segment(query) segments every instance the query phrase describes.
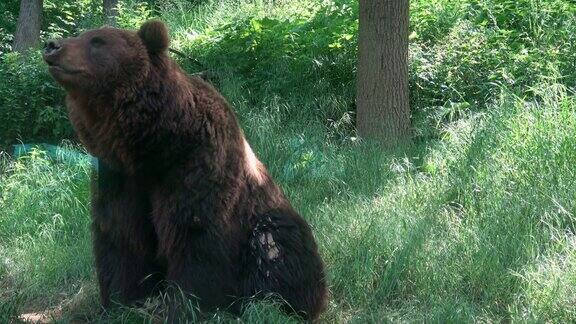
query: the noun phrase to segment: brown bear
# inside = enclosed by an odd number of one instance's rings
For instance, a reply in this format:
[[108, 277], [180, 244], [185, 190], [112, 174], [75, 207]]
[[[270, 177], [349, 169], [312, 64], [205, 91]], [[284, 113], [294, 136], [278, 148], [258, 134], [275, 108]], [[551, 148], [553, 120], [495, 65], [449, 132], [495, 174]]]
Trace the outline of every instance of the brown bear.
[[274, 295], [284, 302], [285, 309], [308, 319], [316, 319], [325, 306], [327, 295], [324, 267], [309, 225], [292, 207], [249, 146], [233, 112], [224, 98], [210, 85], [198, 78], [188, 76], [168, 55], [169, 38], [165, 25], [158, 21], [148, 21], [136, 32], [111, 28], [89, 30], [76, 37], [47, 43], [43, 54], [50, 73], [66, 90], [70, 119], [80, 140], [102, 165], [98, 189], [93, 191], [92, 206], [94, 253], [102, 304], [107, 307], [114, 300], [127, 304], [143, 299], [163, 287], [162, 283], [174, 283], [188, 294], [196, 296], [201, 310], [231, 309], [254, 296]]

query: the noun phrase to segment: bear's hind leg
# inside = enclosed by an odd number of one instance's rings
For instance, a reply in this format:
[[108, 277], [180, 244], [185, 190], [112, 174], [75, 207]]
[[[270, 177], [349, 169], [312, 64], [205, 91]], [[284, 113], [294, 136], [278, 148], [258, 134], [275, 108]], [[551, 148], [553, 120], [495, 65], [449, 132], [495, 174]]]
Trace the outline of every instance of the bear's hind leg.
[[313, 320], [317, 318], [325, 306], [327, 296], [323, 264], [317, 250], [315, 242], [308, 224], [294, 212], [278, 210], [262, 216], [256, 225], [249, 242], [249, 254], [246, 258], [245, 278], [243, 284], [245, 296], [274, 295], [279, 296], [282, 302], [286, 302], [285, 309], [288, 313], [294, 313], [306, 319]]

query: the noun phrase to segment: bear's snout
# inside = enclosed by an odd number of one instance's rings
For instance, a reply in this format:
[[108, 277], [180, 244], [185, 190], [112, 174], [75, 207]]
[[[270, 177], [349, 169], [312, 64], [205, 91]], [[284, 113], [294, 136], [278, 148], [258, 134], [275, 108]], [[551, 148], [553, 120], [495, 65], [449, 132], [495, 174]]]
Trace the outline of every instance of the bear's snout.
[[44, 56], [50, 56], [55, 54], [60, 51], [60, 50], [62, 47], [60, 43], [58, 41], [54, 40], [50, 40], [46, 42], [44, 48]]
[[42, 56], [49, 68], [48, 71], [58, 82], [64, 85], [64, 83], [76, 83], [79, 81], [75, 76], [72, 80], [72, 76], [86, 71], [80, 49], [78, 41], [68, 38], [70, 39], [55, 40], [51, 40], [45, 43], [45, 44]]
[[57, 65], [58, 55], [61, 52], [62, 48], [62, 43], [58, 41], [54, 40], [50, 40], [45, 43], [43, 54], [43, 58], [46, 63], [50, 66], [52, 66]]
[[46, 42], [44, 47], [43, 54], [43, 58], [46, 63], [51, 67], [57, 66], [58, 64], [58, 59], [60, 51], [61, 53], [62, 47], [62, 43], [58, 41], [54, 40], [51, 40]]

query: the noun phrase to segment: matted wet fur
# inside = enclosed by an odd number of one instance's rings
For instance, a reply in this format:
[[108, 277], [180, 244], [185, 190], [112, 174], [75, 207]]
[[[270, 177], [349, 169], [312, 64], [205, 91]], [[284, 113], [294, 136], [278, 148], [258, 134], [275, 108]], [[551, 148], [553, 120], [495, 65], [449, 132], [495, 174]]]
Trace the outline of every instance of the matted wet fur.
[[160, 282], [176, 283], [185, 292], [197, 296], [202, 310], [226, 309], [237, 301], [256, 295], [275, 294], [288, 303], [286, 310], [310, 319], [316, 319], [325, 306], [327, 296], [324, 269], [309, 225], [292, 207], [247, 143], [234, 114], [225, 100], [214, 88], [199, 78], [190, 77], [167, 55], [168, 35], [165, 25], [158, 21], [151, 21], [144, 24], [138, 32], [109, 28], [90, 30], [77, 37], [48, 43], [44, 55], [51, 74], [66, 90], [70, 119], [80, 139], [90, 152], [99, 158], [101, 163], [100, 186], [93, 191], [93, 242], [102, 303], [108, 307], [113, 299], [122, 303], [133, 303], [161, 289]]

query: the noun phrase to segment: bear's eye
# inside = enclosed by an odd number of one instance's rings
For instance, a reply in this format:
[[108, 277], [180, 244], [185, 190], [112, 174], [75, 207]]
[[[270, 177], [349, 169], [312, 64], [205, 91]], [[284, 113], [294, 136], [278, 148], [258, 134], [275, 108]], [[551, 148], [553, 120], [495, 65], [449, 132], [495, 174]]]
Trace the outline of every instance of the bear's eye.
[[98, 37], [94, 37], [90, 40], [90, 44], [95, 47], [99, 47], [105, 45], [105, 41], [102, 38]]

